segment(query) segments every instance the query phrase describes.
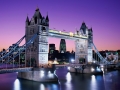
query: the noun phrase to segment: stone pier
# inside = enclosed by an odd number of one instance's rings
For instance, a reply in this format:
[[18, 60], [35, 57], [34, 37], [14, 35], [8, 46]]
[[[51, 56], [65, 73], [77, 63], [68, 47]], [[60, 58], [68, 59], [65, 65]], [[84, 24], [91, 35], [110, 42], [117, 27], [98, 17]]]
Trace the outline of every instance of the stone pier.
[[33, 81], [42, 82], [58, 82], [58, 79], [55, 73], [55, 68], [53, 67], [51, 68], [33, 68], [33, 70], [26, 72], [19, 72], [18, 74], [18, 78], [29, 80]]
[[101, 65], [93, 64], [86, 64], [84, 67], [84, 69], [78, 66], [76, 67], [69, 67], [68, 65], [68, 71], [71, 72], [77, 73], [88, 74], [103, 74], [103, 72], [100, 66]]

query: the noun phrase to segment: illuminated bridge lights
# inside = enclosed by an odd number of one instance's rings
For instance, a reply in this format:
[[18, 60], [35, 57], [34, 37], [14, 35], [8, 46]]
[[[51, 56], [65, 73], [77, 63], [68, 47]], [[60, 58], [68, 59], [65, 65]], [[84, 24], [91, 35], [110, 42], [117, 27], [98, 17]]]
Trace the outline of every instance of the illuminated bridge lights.
[[73, 36], [73, 33], [71, 32], [68, 34], [71, 36]]
[[57, 35], [55, 36], [60, 35], [62, 35], [71, 37], [78, 38], [86, 38], [87, 39], [88, 38], [87, 35], [78, 35], [71, 32], [64, 32], [56, 30], [54, 30], [50, 29], [49, 31], [50, 35]]

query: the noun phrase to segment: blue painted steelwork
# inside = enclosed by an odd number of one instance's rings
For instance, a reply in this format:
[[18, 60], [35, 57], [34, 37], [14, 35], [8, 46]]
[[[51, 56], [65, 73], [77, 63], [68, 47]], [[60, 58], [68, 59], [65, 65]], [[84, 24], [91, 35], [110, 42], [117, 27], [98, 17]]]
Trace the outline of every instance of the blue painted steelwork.
[[[37, 36], [37, 34], [34, 34], [30, 39], [28, 42], [21, 46], [22, 48], [23, 46], [23, 48], [21, 51], [19, 47], [16, 52], [17, 52], [16, 56], [15, 54], [14, 57], [10, 58], [8, 58], [10, 59], [4, 62], [7, 63], [8, 63], [12, 60], [14, 60], [12, 59], [16, 57], [23, 52], [34, 40]], [[12, 53], [12, 52], [7, 55], [5, 55], [6, 57], [10, 54]], [[0, 65], [2, 65], [1, 63]], [[13, 50], [12, 49], [12, 51], [13, 51]], [[19, 50], [20, 50], [20, 51], [19, 52]]]
[[[25, 37], [25, 35], [19, 41], [14, 44], [14, 46], [12, 48], [14, 49], [10, 50], [10, 48], [7, 49], [1, 53], [1, 55], [2, 57], [0, 58], [0, 61], [8, 57], [7, 56], [9, 56], [19, 45]], [[9, 52], [7, 52], [8, 50]], [[10, 51], [9, 51], [10, 50]], [[4, 55], [3, 55], [4, 54]]]
[[15, 57], [9, 59], [6, 63], [8, 63], [12, 60], [14, 60], [12, 59], [18, 56], [18, 55], [22, 53], [25, 49], [27, 49], [30, 44], [34, 41], [37, 36], [37, 34], [34, 34], [30, 39], [28, 42], [23, 45], [22, 44], [23, 49], [19, 51], [19, 50], [21, 48], [17, 49], [17, 54], [13, 56]]
[[103, 58], [95, 46], [93, 42], [92, 44], [94, 48], [95, 50], [95, 51], [99, 57], [103, 64], [110, 64], [110, 62], [109, 62], [104, 58]]

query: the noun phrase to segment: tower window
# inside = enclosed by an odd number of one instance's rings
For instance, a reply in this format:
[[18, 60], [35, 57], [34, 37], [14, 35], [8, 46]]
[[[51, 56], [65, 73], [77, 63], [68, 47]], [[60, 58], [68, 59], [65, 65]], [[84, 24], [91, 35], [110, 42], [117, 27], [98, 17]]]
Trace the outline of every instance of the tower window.
[[35, 17], [35, 24], [37, 24], [37, 17]]
[[30, 35], [33, 34], [34, 34], [34, 30], [33, 27], [30, 31]]
[[45, 32], [46, 32], [46, 28], [44, 27], [42, 27], [42, 31]]

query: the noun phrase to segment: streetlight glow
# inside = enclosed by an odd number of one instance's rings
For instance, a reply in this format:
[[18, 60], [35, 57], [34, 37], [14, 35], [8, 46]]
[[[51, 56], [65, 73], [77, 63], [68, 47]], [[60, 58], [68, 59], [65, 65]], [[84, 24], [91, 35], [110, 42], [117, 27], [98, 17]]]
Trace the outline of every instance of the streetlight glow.
[[74, 63], [74, 59], [71, 59], [71, 62]]

